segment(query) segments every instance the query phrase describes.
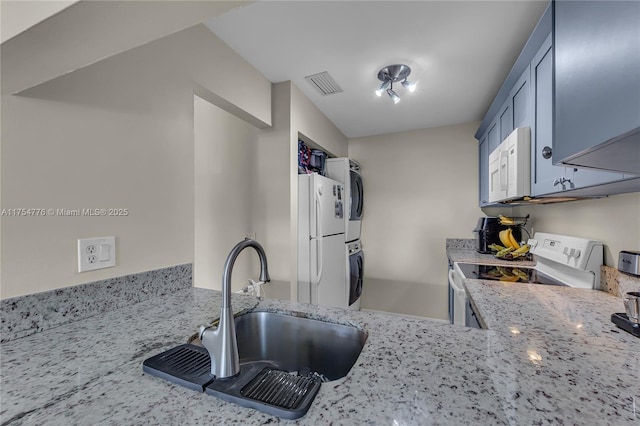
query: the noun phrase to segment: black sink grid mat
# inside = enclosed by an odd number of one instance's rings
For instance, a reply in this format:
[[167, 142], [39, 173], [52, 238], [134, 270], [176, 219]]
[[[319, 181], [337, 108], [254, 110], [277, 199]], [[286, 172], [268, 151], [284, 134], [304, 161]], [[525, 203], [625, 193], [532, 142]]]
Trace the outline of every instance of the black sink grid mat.
[[205, 392], [226, 401], [231, 402], [276, 416], [288, 419], [296, 419], [305, 415], [319, 390], [321, 383], [321, 376], [312, 372], [305, 374], [291, 374], [278, 368], [278, 364], [267, 361], [259, 361], [240, 364], [240, 374], [232, 378], [215, 380], [210, 374], [210, 356], [205, 348], [190, 344], [183, 344], [147, 359], [143, 363], [143, 372], [199, 392]]
[[637, 337], [640, 337], [640, 324], [635, 323], [629, 320], [628, 316], [624, 313], [615, 313], [611, 315], [611, 321], [619, 327]]
[[205, 388], [213, 379], [210, 374], [211, 365], [208, 351], [204, 348], [199, 346], [188, 344], [183, 344], [147, 359], [143, 363], [143, 371], [151, 375], [156, 376], [169, 381], [196, 391], [203, 392]]
[[243, 396], [287, 409], [293, 409], [297, 408], [304, 397], [313, 387], [316, 382], [313, 377], [295, 376], [284, 371], [267, 368], [264, 368], [250, 383], [240, 391]]
[[310, 407], [321, 385], [321, 377], [315, 373], [311, 373], [307, 376], [291, 374], [285, 371], [276, 368], [268, 362], [257, 362], [241, 365], [241, 371], [238, 378], [215, 381], [207, 386], [205, 392], [227, 401], [236, 403], [243, 406], [256, 409], [269, 414], [288, 419], [296, 419], [305, 415]]

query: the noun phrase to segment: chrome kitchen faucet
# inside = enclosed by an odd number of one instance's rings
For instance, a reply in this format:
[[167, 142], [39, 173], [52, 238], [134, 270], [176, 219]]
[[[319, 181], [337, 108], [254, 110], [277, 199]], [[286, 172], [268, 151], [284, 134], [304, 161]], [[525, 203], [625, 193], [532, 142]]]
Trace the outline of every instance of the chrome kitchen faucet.
[[200, 326], [200, 340], [208, 352], [211, 360], [211, 374], [219, 379], [228, 378], [237, 375], [240, 371], [238, 349], [231, 300], [231, 276], [234, 263], [241, 251], [248, 247], [253, 247], [259, 255], [261, 267], [260, 282], [270, 282], [265, 252], [259, 243], [251, 239], [245, 239], [237, 244], [231, 251], [226, 260], [223, 273], [222, 304], [219, 323], [217, 328]]

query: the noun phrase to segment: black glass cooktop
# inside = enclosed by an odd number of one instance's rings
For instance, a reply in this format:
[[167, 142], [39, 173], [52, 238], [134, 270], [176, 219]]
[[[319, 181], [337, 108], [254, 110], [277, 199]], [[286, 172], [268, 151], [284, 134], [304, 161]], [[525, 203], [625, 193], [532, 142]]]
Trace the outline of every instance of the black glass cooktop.
[[484, 265], [476, 264], [470, 264], [460, 263], [458, 265], [466, 278], [471, 279], [493, 280], [496, 281], [517, 282], [543, 284], [548, 285], [565, 285], [555, 279], [541, 272], [529, 267], [524, 267], [515, 265], [511, 266]]

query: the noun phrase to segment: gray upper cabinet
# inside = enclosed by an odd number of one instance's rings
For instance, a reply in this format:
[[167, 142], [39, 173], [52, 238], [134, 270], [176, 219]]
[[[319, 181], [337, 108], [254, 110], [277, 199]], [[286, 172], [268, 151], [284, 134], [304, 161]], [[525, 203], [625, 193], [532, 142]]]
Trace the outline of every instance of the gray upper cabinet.
[[499, 111], [499, 117], [497, 121], [499, 125], [500, 143], [516, 128], [527, 126], [531, 126], [532, 120], [532, 116], [530, 108], [530, 70], [528, 65], [525, 70], [512, 88], [506, 100]]
[[552, 40], [550, 33], [531, 63], [531, 69], [533, 93], [534, 125], [532, 131], [532, 195], [541, 195], [556, 192], [562, 189], [562, 185], [566, 184], [566, 179], [571, 178], [565, 175], [566, 167], [553, 165], [551, 157], [553, 137], [552, 121], [553, 117], [552, 60]]
[[640, 174], [640, 1], [553, 1], [554, 33], [554, 131], [553, 162]]
[[533, 135], [534, 129], [534, 113], [533, 109], [530, 61], [552, 29], [551, 10], [548, 6], [528, 41], [492, 103], [475, 135], [479, 143], [479, 205], [482, 207], [497, 204], [488, 202], [489, 186], [488, 165], [488, 157], [515, 128], [522, 127], [530, 127]]
[[[479, 142], [480, 206], [492, 205], [486, 201], [489, 193], [488, 156], [514, 128], [531, 127], [531, 196], [601, 196], [640, 191], [640, 85], [640, 0], [627, 2], [607, 1], [556, 1], [546, 10], [491, 105], [475, 136]], [[618, 168], [600, 167], [603, 159], [637, 167]], [[612, 138], [617, 142], [604, 142]]]
[[500, 131], [497, 118], [493, 123], [490, 124], [489, 129], [487, 133], [488, 151], [489, 154], [495, 150], [499, 145], [502, 140], [500, 137]]
[[512, 108], [512, 130], [521, 127], [531, 127], [533, 122], [533, 115], [530, 106], [530, 68], [528, 65], [525, 70], [516, 83], [510, 93], [509, 98]]
[[532, 195], [544, 195], [561, 191], [578, 189], [625, 179], [623, 174], [596, 170], [579, 169], [560, 165], [553, 165], [550, 155], [552, 151], [553, 141], [553, 91], [552, 84], [553, 72], [552, 61], [553, 51], [551, 34], [549, 36], [531, 62], [534, 112], [534, 126], [532, 132]]
[[489, 151], [487, 138], [486, 136], [481, 139], [479, 146], [479, 204], [481, 207], [489, 205], [488, 199], [489, 187], [488, 165]]
[[511, 99], [508, 99], [503, 105], [500, 111], [498, 120], [500, 129], [500, 136], [499, 141], [501, 142], [512, 132], [513, 128], [513, 111], [511, 105]]

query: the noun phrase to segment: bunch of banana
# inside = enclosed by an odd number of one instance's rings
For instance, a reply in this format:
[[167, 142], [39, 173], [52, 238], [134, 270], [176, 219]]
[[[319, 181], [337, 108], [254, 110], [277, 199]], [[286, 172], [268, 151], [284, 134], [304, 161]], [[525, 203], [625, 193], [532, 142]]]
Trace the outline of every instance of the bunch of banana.
[[529, 278], [527, 273], [517, 268], [508, 269], [500, 266], [496, 266], [496, 273], [493, 275], [501, 281], [514, 282], [520, 281], [527, 282]]
[[513, 218], [502, 216], [504, 215], [499, 215], [499, 223], [502, 225], [515, 225], [515, 222]]
[[512, 260], [516, 259], [520, 257], [526, 256], [529, 251], [530, 247], [527, 243], [516, 249], [512, 247], [507, 248], [495, 254], [496, 258], [501, 258], [507, 260]]
[[499, 238], [502, 243], [505, 247], [511, 247], [514, 249], [519, 249], [520, 245], [513, 236], [512, 233], [512, 228], [508, 228], [499, 232]]
[[513, 247], [507, 247], [502, 250], [498, 251], [495, 255], [496, 257], [501, 258], [505, 257], [506, 255], [515, 250]]
[[496, 252], [500, 252], [500, 251], [505, 249], [507, 247], [502, 246], [498, 244], [493, 243], [488, 246], [492, 251]]
[[529, 251], [530, 247], [528, 244], [523, 244], [521, 247], [515, 250], [511, 253], [514, 258], [525, 256]]
[[499, 279], [500, 281], [515, 282], [519, 280], [520, 278], [519, 276], [514, 274], [503, 267], [497, 266], [496, 268], [500, 274]]
[[526, 283], [529, 279], [528, 274], [525, 272], [517, 268], [515, 268], [511, 270], [512, 274], [516, 275], [521, 280]]
[[512, 228], [508, 228], [499, 232], [499, 238], [503, 245], [495, 244], [495, 243], [488, 246], [492, 251], [496, 252], [495, 257], [508, 260], [512, 260], [524, 256], [529, 252], [530, 246], [527, 244], [520, 245], [516, 240], [512, 233]]

